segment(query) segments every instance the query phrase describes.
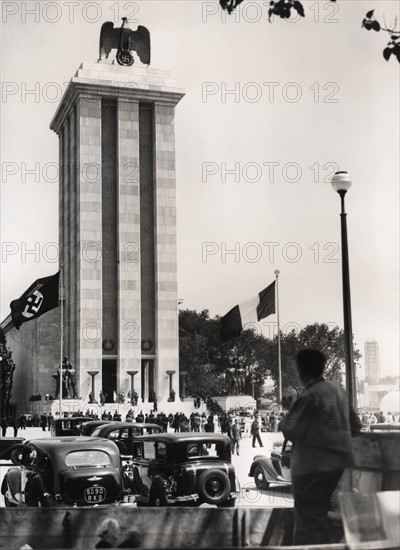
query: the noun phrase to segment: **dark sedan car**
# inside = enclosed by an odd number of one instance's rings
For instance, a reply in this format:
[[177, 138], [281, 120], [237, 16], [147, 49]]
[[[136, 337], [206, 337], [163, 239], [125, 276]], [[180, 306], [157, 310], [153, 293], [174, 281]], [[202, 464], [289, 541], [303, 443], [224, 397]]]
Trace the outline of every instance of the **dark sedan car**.
[[85, 416], [66, 417], [54, 419], [52, 420], [50, 429], [52, 437], [59, 437], [80, 435], [82, 425], [93, 420], [91, 417]]
[[145, 436], [138, 439], [140, 443], [139, 454], [131, 460], [129, 473], [131, 480], [131, 489], [139, 506], [162, 506], [173, 505], [196, 506], [206, 503], [224, 507], [233, 507], [237, 496], [235, 471], [231, 461], [231, 445], [230, 440], [226, 435], [216, 434], [188, 433], [168, 434], [163, 433]]
[[112, 420], [91, 420], [88, 422], [86, 422], [80, 425], [80, 434], [84, 436], [88, 436], [92, 435], [93, 431], [97, 429], [99, 427], [106, 424], [112, 423], [116, 422]]
[[102, 424], [94, 429], [91, 434], [92, 437], [101, 437], [109, 439], [115, 442], [119, 448], [121, 455], [136, 455], [135, 439], [139, 436], [161, 432], [161, 427], [156, 424], [145, 423], [125, 422], [116, 421]]
[[286, 440], [283, 444], [282, 448], [280, 452], [273, 451], [270, 457], [263, 455], [256, 455], [251, 466], [249, 474], [250, 477], [254, 477], [255, 483], [258, 489], [268, 489], [270, 483], [285, 485], [291, 485], [290, 462], [292, 443]]
[[119, 451], [116, 445], [109, 440], [78, 436], [29, 440], [23, 447], [19, 466], [10, 467], [3, 480], [1, 490], [7, 507], [41, 506], [45, 507], [68, 506], [88, 506], [120, 503], [130, 491], [125, 485], [130, 482], [125, 476], [121, 465]]

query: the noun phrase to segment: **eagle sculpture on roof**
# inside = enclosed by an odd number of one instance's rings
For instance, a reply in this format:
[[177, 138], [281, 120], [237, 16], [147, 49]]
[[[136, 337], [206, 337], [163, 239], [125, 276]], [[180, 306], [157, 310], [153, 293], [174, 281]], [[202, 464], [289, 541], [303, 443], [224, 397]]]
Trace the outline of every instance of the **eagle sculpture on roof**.
[[136, 51], [139, 58], [142, 63], [149, 65], [151, 56], [150, 43], [150, 34], [148, 28], [139, 25], [136, 31], [131, 30], [129, 27], [125, 26], [128, 21], [124, 16], [121, 28], [114, 28], [113, 22], [105, 22], [102, 26], [100, 36], [100, 48], [99, 61], [107, 59], [112, 49], [118, 49], [116, 56], [118, 64], [128, 66], [133, 65], [134, 59], [131, 52]]

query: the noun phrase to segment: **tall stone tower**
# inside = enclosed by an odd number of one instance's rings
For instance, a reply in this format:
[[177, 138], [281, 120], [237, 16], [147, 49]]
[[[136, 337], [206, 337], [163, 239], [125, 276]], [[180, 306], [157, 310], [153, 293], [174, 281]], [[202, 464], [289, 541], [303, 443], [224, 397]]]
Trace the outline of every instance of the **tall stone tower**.
[[373, 340], [367, 340], [365, 343], [365, 358], [366, 378], [367, 382], [372, 383], [378, 382], [380, 375], [379, 345], [377, 341]]
[[139, 402], [169, 399], [171, 386], [178, 396], [179, 375], [178, 352], [178, 307], [177, 284], [175, 150], [174, 120], [175, 106], [185, 94], [167, 72], [143, 67], [123, 67], [107, 62], [82, 64], [68, 86], [50, 126], [59, 137], [60, 184], [59, 191], [59, 238], [64, 277], [64, 349], [77, 371], [79, 395], [85, 401], [94, 383], [94, 396], [98, 401], [100, 389], [106, 396], [106, 402], [112, 401], [113, 393], [123, 391], [126, 396], [133, 386], [139, 397]]

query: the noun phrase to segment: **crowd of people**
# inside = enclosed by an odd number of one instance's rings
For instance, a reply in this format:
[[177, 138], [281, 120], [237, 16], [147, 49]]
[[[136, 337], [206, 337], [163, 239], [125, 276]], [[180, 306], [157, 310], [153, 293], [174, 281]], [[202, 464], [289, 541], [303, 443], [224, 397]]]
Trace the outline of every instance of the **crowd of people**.
[[364, 431], [369, 431], [372, 424], [383, 423], [391, 424], [396, 422], [400, 422], [400, 416], [396, 419], [394, 415], [390, 411], [385, 414], [382, 411], [373, 413], [365, 411], [359, 411], [358, 415], [359, 417]]
[[37, 413], [32, 416], [23, 414], [22, 415], [9, 417], [3, 416], [0, 421], [1, 433], [2, 437], [6, 437], [8, 428], [11, 428], [13, 431], [13, 437], [18, 437], [18, 430], [26, 430], [27, 427], [40, 427], [43, 431], [50, 430], [51, 422], [53, 420], [53, 416], [50, 414], [47, 415], [43, 414], [39, 416]]

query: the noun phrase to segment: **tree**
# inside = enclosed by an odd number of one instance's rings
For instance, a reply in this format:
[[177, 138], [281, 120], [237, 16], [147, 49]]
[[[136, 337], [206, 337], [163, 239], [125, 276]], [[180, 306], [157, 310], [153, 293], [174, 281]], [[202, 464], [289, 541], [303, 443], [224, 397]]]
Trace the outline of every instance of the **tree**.
[[261, 393], [260, 389], [268, 373], [265, 357], [266, 339], [250, 330], [244, 330], [239, 337], [221, 344], [219, 331], [220, 323], [219, 317], [210, 320], [208, 309], [199, 313], [189, 310], [180, 311], [179, 324], [179, 345], [180, 371], [186, 373], [185, 382], [185, 393], [194, 397], [199, 397], [203, 398], [233, 393], [251, 394], [253, 380], [257, 396]]
[[185, 382], [185, 394], [204, 399], [213, 395], [225, 395], [227, 388], [225, 374], [217, 363], [219, 356], [219, 321], [210, 319], [208, 309], [199, 313], [191, 310], [182, 310], [179, 316], [179, 351], [180, 371], [186, 373]]
[[0, 327], [0, 416], [7, 415], [8, 413], [9, 403], [12, 396], [13, 375], [15, 368], [15, 364], [12, 358], [12, 353], [6, 346], [6, 339], [3, 331]]
[[[261, 397], [263, 384], [268, 377], [273, 378], [275, 385], [273, 398], [278, 399], [278, 338], [268, 339], [252, 330], [243, 330], [239, 337], [221, 343], [219, 334], [220, 318], [210, 319], [208, 309], [199, 313], [190, 310], [180, 311], [179, 323], [180, 371], [186, 372], [186, 393], [191, 396], [204, 398], [229, 394], [240, 394], [251, 395], [253, 383], [256, 398]], [[301, 349], [308, 348], [320, 349], [327, 357], [325, 377], [339, 384], [343, 384], [343, 370], [345, 362], [344, 341], [344, 330], [324, 324], [315, 323], [305, 327], [297, 334], [294, 330], [288, 334], [281, 336], [282, 384], [283, 392], [294, 395], [302, 391], [302, 385], [297, 375], [296, 356]], [[360, 352], [355, 348], [353, 352], [355, 362], [361, 358]]]
[[[320, 349], [327, 356], [327, 361], [324, 376], [329, 379], [343, 386], [343, 370], [345, 362], [344, 339], [344, 331], [340, 329], [336, 326], [332, 328], [325, 324], [314, 323], [305, 327], [297, 334], [294, 330], [286, 335], [281, 335], [282, 389], [284, 393], [295, 395], [299, 393], [302, 389], [302, 385], [297, 375], [296, 360], [296, 355], [301, 349], [308, 348]], [[275, 396], [278, 397], [278, 338], [276, 335], [273, 339], [268, 341], [268, 366], [275, 384]], [[353, 352], [354, 361], [358, 361], [361, 357], [359, 350], [354, 347]]]
[[[385, 31], [389, 33], [391, 37], [387, 46], [383, 51], [383, 57], [388, 61], [393, 54], [400, 63], [400, 31], [396, 30], [397, 22], [397, 18], [393, 27], [383, 26], [374, 18], [374, 10], [370, 10], [362, 22], [362, 27], [368, 30], [373, 30], [377, 32], [381, 31]], [[293, 13], [305, 18], [304, 5], [298, 0], [271, 0], [269, 3], [268, 18], [272, 23], [274, 16], [284, 19], [290, 19]], [[220, 4], [223, 9], [228, 11], [230, 15], [236, 8], [244, 0], [220, 0]], [[329, 0], [332, 2], [336, 2], [336, 0]]]

